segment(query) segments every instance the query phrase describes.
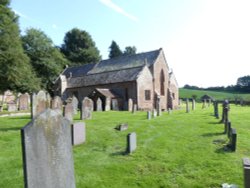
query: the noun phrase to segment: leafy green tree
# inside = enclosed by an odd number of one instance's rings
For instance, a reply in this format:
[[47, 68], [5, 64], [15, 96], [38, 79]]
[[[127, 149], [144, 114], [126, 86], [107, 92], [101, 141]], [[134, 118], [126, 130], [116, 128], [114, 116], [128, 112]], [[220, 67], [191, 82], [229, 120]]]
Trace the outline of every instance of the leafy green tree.
[[122, 55], [123, 55], [122, 51], [121, 51], [119, 46], [118, 45], [115, 41], [112, 41], [112, 42], [109, 48], [110, 49], [109, 54], [109, 58], [113, 58], [118, 57]]
[[32, 28], [27, 30], [25, 35], [23, 37], [22, 35], [23, 47], [25, 51], [25, 52], [29, 57], [31, 61], [31, 63], [37, 75], [41, 80], [41, 87], [46, 90], [50, 92], [52, 91], [53, 83], [53, 82], [62, 70], [67, 63], [67, 61], [61, 53], [58, 48], [54, 46], [52, 41], [43, 31]]
[[0, 68], [1, 66], [0, 73], [0, 93], [8, 89], [19, 92], [29, 92], [38, 90], [40, 81], [35, 75], [33, 71], [32, 66], [30, 65], [28, 56], [24, 52], [22, 47], [22, 43], [20, 37], [18, 22], [18, 18], [15, 14], [9, 7], [9, 0], [1, 0], [0, 3]]
[[249, 87], [250, 85], [250, 76], [248, 75], [249, 76], [244, 76], [237, 79], [237, 86]]
[[137, 49], [136, 48], [135, 46], [129, 46], [125, 47], [125, 49], [123, 53], [125, 55], [132, 55], [136, 54]]
[[92, 63], [97, 63], [101, 58], [100, 53], [96, 46], [95, 47], [95, 43], [92, 39], [91, 36], [88, 32], [75, 28], [73, 28], [73, 29], [66, 33], [65, 37], [64, 38], [64, 43], [61, 48], [62, 53], [64, 54], [69, 61], [71, 61], [72, 65], [78, 65]]

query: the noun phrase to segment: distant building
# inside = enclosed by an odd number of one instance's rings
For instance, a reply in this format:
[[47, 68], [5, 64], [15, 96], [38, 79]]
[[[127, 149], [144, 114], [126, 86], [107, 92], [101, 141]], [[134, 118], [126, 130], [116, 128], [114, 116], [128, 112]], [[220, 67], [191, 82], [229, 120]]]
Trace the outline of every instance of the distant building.
[[101, 61], [96, 64], [88, 64], [76, 67], [68, 67], [62, 72], [56, 81], [55, 86], [55, 94], [61, 96], [65, 99], [74, 95], [81, 101], [86, 96], [90, 98], [94, 101], [95, 107], [97, 98], [102, 100], [103, 111], [108, 105], [113, 110], [112, 103], [118, 103], [119, 110], [128, 110], [128, 100], [132, 99], [134, 104], [137, 104], [138, 109], [143, 110], [155, 109], [157, 97], [161, 99], [160, 100], [162, 110], [169, 108], [176, 109], [178, 106], [179, 95], [177, 82], [173, 72], [169, 73], [169, 69], [163, 50], [159, 48], [159, 50], [136, 54], [134, 55], [122, 56], [115, 58]]

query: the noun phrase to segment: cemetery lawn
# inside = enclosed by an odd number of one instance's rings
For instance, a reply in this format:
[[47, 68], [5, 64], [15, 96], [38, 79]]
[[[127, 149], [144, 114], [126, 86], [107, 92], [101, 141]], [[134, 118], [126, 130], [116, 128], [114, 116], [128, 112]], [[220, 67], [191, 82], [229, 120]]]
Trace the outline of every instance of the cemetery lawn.
[[[232, 127], [236, 128], [238, 136], [236, 152], [225, 151], [223, 148], [228, 141], [227, 136], [221, 133], [224, 131], [224, 124], [218, 124], [219, 120], [214, 118], [212, 105], [211, 108], [201, 109], [201, 104], [197, 104], [196, 109], [188, 114], [183, 110], [174, 111], [170, 115], [163, 111], [163, 116], [148, 120], [146, 118], [146, 112], [138, 112], [134, 115], [129, 112], [93, 112], [93, 120], [86, 120], [87, 136], [86, 142], [82, 145], [73, 147], [76, 184], [76, 188], [94, 187], [112, 187], [116, 188], [125, 187], [169, 187], [173, 188], [182, 187], [221, 187], [222, 183], [236, 184], [239, 187], [243, 187], [242, 157], [250, 157], [250, 107], [243, 107], [231, 105], [230, 118], [232, 123]], [[21, 151], [20, 134], [20, 128], [30, 121], [28, 116], [22, 117], [4, 117], [0, 118], [0, 145], [1, 149], [0, 158], [0, 187], [16, 188], [23, 187], [22, 155]], [[137, 136], [137, 148], [135, 152], [129, 155], [125, 155], [126, 143], [126, 139], [127, 133], [136, 132]], [[113, 128], [120, 123], [128, 123], [128, 130], [120, 132]], [[75, 121], [79, 121], [79, 114], [75, 117]], [[219, 109], [221, 114], [221, 106]]]

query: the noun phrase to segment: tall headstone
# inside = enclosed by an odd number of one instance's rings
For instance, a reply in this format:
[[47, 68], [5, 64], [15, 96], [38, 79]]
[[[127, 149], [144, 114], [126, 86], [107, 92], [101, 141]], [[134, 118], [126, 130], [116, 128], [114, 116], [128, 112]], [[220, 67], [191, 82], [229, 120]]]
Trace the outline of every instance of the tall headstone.
[[87, 119], [91, 119], [92, 117], [93, 106], [93, 102], [90, 98], [86, 97], [85, 97], [82, 102], [81, 113], [81, 118], [82, 120]]
[[119, 111], [119, 108], [118, 99], [111, 99], [112, 109], [112, 110], [117, 111]]
[[130, 97], [128, 100], [128, 111], [132, 112], [133, 108], [133, 101]]
[[32, 98], [31, 102], [32, 104], [31, 115], [32, 119], [36, 117], [37, 115], [45, 110], [47, 105], [47, 97], [45, 92], [44, 91], [40, 91], [36, 94], [34, 93], [32, 94]]
[[135, 151], [136, 147], [137, 147], [136, 134], [135, 132], [128, 134], [127, 137], [127, 153], [133, 153], [131, 152]]
[[225, 123], [226, 120], [228, 120], [228, 112], [230, 108], [229, 103], [229, 101], [227, 100], [225, 100], [222, 105], [222, 117], [221, 122], [224, 123]]
[[216, 101], [214, 101], [213, 105], [214, 103], [214, 115], [217, 119], [219, 115], [218, 110], [218, 102]]
[[29, 108], [29, 99], [30, 97], [27, 93], [25, 94], [20, 95], [19, 100], [19, 105], [18, 106], [19, 110], [28, 110]]
[[162, 111], [161, 110], [161, 100], [159, 95], [157, 95], [157, 96], [156, 104], [157, 116], [161, 116]]
[[189, 113], [190, 109], [189, 108], [189, 99], [187, 97], [186, 102], [186, 113]]
[[243, 158], [243, 170], [244, 182], [244, 186], [245, 188], [249, 188], [250, 186], [250, 159], [248, 158]]
[[78, 100], [74, 95], [72, 98], [72, 103], [74, 111], [74, 114], [77, 114], [78, 108]]
[[155, 109], [153, 109], [153, 117], [156, 118], [157, 116], [157, 110]]
[[147, 111], [147, 119], [150, 120], [151, 118], [151, 111]]
[[68, 101], [64, 107], [63, 116], [71, 122], [73, 122], [74, 110], [74, 109], [73, 105], [71, 101]]
[[86, 130], [85, 123], [83, 122], [78, 122], [73, 124], [72, 123], [71, 129], [72, 127], [72, 145], [78, 145], [84, 143], [86, 139], [86, 132], [85, 128]]
[[196, 102], [195, 104], [195, 99], [192, 99], [192, 110], [195, 110]]
[[102, 111], [102, 101], [99, 97], [96, 102], [96, 111]]
[[71, 129], [69, 121], [62, 117], [62, 115], [55, 110], [48, 109], [37, 115], [35, 119], [21, 129], [21, 134], [23, 157], [24, 179], [24, 183], [26, 188], [52, 188], [56, 187], [65, 188], [75, 188], [74, 167], [72, 151], [71, 138]]
[[51, 108], [53, 109], [57, 109], [62, 110], [62, 101], [60, 97], [59, 96], [55, 96], [52, 101]]
[[230, 136], [229, 140], [230, 140], [228, 145], [229, 147], [232, 151], [236, 151], [237, 136], [237, 134], [236, 129], [232, 128], [231, 127]]
[[133, 104], [133, 106], [132, 113], [135, 114], [137, 110], [137, 104]]
[[105, 102], [105, 111], [110, 111], [111, 107], [110, 104], [111, 106], [111, 101], [110, 97], [106, 97]]

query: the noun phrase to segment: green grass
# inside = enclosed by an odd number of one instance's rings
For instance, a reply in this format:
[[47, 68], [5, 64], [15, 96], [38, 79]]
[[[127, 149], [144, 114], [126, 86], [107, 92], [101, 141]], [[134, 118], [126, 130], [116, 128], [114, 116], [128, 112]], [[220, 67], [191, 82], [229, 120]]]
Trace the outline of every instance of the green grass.
[[198, 100], [199, 99], [204, 95], [206, 94], [210, 96], [211, 96], [217, 100], [225, 100], [223, 99], [234, 100], [236, 98], [241, 98], [245, 100], [250, 101], [250, 94], [242, 93], [237, 93], [219, 92], [213, 91], [197, 90], [179, 88], [180, 98], [192, 98], [193, 95], [196, 95]]
[[[225, 125], [218, 123], [218, 120], [213, 117], [213, 111], [212, 107], [201, 110], [201, 104], [197, 104], [196, 110], [188, 114], [183, 110], [174, 111], [170, 116], [165, 111], [162, 116], [149, 120], [146, 119], [146, 112], [140, 112], [133, 114], [126, 112], [93, 112], [93, 120], [86, 120], [87, 136], [86, 144], [73, 147], [74, 156], [76, 184], [78, 188], [93, 187], [169, 187], [173, 188], [182, 187], [221, 187], [222, 183], [236, 184], [240, 187], [243, 187], [242, 157], [250, 157], [250, 121], [249, 116], [250, 112], [250, 108], [231, 105], [230, 118], [233, 127], [237, 130], [238, 136], [236, 152], [223, 151], [223, 148], [228, 141], [226, 135], [222, 134]], [[0, 145], [1, 149], [0, 160], [0, 187], [6, 187], [10, 188], [23, 187], [23, 181], [22, 162], [20, 138], [20, 128], [30, 121], [28, 117], [5, 117], [0, 119]], [[129, 155], [124, 155], [126, 147], [126, 135], [131, 132], [137, 132], [137, 148], [135, 152]], [[129, 123], [128, 130], [120, 132], [114, 129], [118, 123]], [[79, 117], [75, 115], [75, 121], [79, 121]]]

